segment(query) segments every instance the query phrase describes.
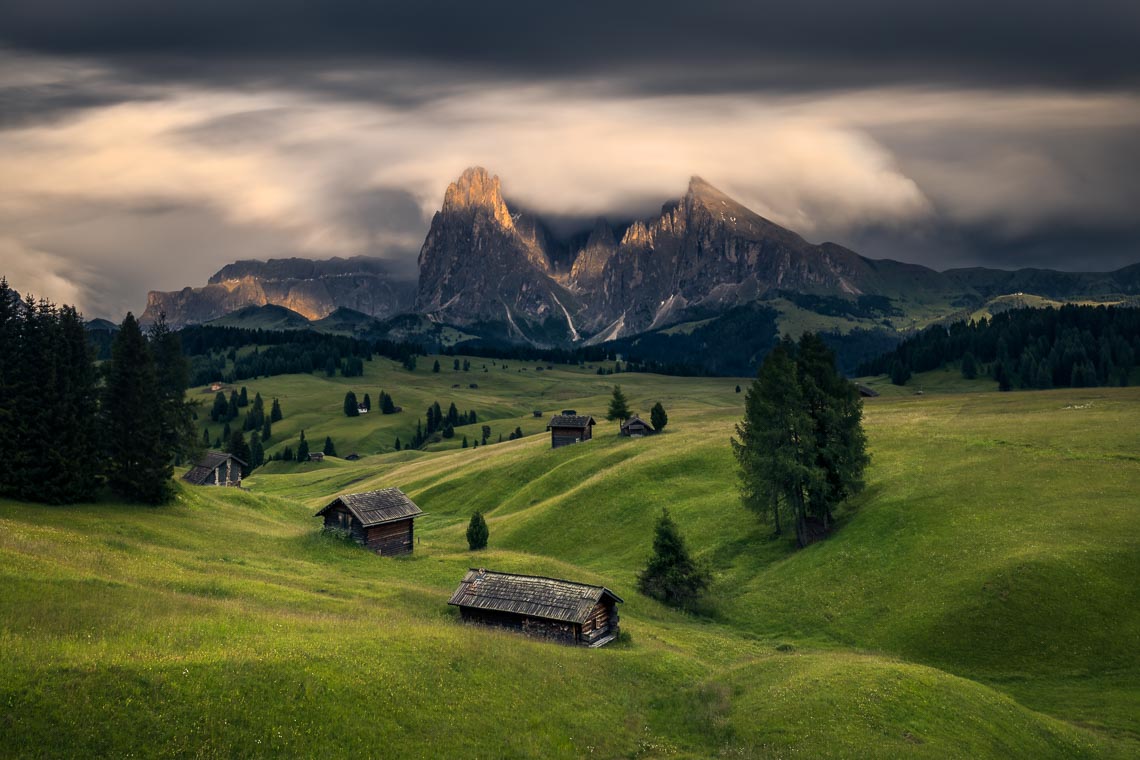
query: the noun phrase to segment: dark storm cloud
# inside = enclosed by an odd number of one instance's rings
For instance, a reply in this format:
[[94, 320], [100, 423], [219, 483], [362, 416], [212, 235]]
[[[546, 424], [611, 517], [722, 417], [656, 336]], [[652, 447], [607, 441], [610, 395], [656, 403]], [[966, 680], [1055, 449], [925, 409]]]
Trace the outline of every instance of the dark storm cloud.
[[606, 78], [619, 85], [658, 92], [702, 92], [758, 88], [794, 89], [921, 82], [978, 85], [1021, 84], [1115, 88], [1140, 84], [1136, 47], [1140, 5], [1132, 0], [1101, 0], [1075, 5], [1057, 0], [1015, 1], [963, 0], [953, 3], [923, 3], [910, 0], [802, 0], [796, 3], [719, 2], [551, 3], [485, 2], [368, 3], [357, 0], [271, 0], [156, 3], [145, 0], [10, 0], [0, 8], [0, 39], [5, 45], [34, 52], [104, 58], [155, 75], [230, 80], [284, 81], [303, 70], [368, 68], [367, 63], [411, 61], [502, 77]]

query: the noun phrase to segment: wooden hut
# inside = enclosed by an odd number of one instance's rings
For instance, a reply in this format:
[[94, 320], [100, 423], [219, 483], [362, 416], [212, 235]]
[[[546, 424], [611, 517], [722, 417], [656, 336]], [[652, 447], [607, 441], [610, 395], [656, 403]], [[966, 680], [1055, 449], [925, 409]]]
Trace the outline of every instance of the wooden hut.
[[620, 428], [621, 435], [631, 437], [639, 437], [654, 434], [655, 430], [650, 424], [641, 419], [636, 414], [633, 417], [621, 423]]
[[459, 608], [464, 621], [522, 631], [526, 634], [548, 638], [562, 643], [599, 647], [615, 639], [620, 631], [616, 605], [624, 600], [606, 588], [557, 579], [472, 569], [466, 574], [448, 603]]
[[322, 462], [325, 456], [323, 452], [311, 452], [308, 457], [308, 461], [313, 462]]
[[592, 439], [592, 427], [597, 423], [590, 415], [579, 415], [573, 410], [563, 410], [561, 414], [553, 416], [549, 422], [547, 428], [552, 434], [552, 449]]
[[324, 528], [347, 530], [356, 542], [379, 554], [386, 556], [412, 553], [414, 540], [414, 519], [424, 514], [420, 508], [398, 488], [392, 488], [340, 496], [322, 509], [314, 516], [324, 518]]
[[864, 384], [857, 384], [856, 386], [860, 396], [863, 397], [877, 397], [881, 394], [875, 390]]
[[248, 468], [248, 464], [242, 460], [229, 453], [216, 451], [209, 451], [181, 478], [186, 482], [197, 485], [240, 487], [244, 471]]

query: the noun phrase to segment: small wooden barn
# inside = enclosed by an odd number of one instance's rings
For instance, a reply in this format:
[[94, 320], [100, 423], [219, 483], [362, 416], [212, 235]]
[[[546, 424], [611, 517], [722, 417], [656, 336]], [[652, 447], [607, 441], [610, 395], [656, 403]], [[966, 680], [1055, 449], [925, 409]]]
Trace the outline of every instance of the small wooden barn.
[[313, 462], [322, 462], [325, 456], [323, 452], [314, 452], [309, 454], [308, 461]]
[[459, 608], [464, 621], [522, 631], [526, 634], [548, 638], [562, 643], [598, 647], [615, 639], [619, 632], [619, 617], [615, 605], [624, 601], [607, 588], [557, 579], [471, 569], [465, 576], [448, 603]]
[[881, 394], [875, 390], [864, 384], [857, 384], [856, 387], [861, 397], [877, 397]]
[[417, 505], [398, 488], [393, 487], [379, 490], [340, 496], [322, 509], [314, 516], [323, 518], [325, 528], [347, 530], [356, 542], [377, 553], [385, 556], [412, 553], [414, 541], [414, 519], [424, 514]]
[[575, 410], [563, 410], [561, 414], [554, 415], [549, 422], [547, 428], [552, 434], [552, 449], [592, 439], [592, 426], [596, 425], [595, 419], [588, 415], [578, 415]]
[[182, 478], [187, 483], [198, 485], [240, 487], [243, 474], [248, 467], [247, 463], [231, 454], [217, 451], [207, 451]]
[[621, 423], [620, 435], [631, 437], [639, 437], [654, 434], [655, 430], [650, 424], [641, 419], [636, 415]]

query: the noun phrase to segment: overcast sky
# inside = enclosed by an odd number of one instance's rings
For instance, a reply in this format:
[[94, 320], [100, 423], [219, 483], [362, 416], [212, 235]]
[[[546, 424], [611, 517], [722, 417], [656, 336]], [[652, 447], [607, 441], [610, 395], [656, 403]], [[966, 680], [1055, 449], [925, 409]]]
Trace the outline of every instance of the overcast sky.
[[240, 258], [371, 255], [391, 258], [413, 272], [415, 256], [448, 182], [471, 164], [500, 174], [508, 198], [539, 212], [577, 217], [644, 215], [683, 193], [690, 175], [698, 174], [759, 212], [815, 241], [834, 240], [871, 257], [915, 261], [938, 269], [974, 265], [1109, 270], [1140, 259], [1140, 2], [994, 2], [918, 3], [913, 0], [758, 2], [519, 3], [208, 0], [179, 4], [137, 0], [0, 0], [0, 269], [17, 289], [78, 305], [90, 316], [118, 317], [143, 308], [147, 290], [201, 285], [221, 265]]

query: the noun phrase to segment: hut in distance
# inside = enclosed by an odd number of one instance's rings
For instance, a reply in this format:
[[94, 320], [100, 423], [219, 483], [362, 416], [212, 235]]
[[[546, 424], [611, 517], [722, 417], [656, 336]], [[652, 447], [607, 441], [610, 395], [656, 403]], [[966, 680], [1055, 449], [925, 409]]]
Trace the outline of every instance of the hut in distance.
[[193, 485], [233, 487], [240, 487], [243, 474], [248, 467], [248, 463], [227, 452], [207, 451], [181, 479]]
[[468, 622], [509, 629], [567, 644], [600, 647], [615, 639], [619, 633], [619, 618], [616, 605], [624, 601], [607, 588], [558, 579], [489, 571], [484, 569], [469, 569], [448, 603], [459, 608], [462, 618]]
[[592, 428], [596, 423], [593, 417], [588, 415], [580, 415], [574, 410], [563, 410], [561, 414], [553, 415], [546, 428], [552, 433], [552, 449], [592, 439]]
[[620, 426], [620, 434], [629, 437], [641, 437], [654, 434], [656, 432], [651, 424], [634, 415], [630, 418], [622, 422]]
[[325, 529], [335, 529], [347, 531], [354, 541], [376, 553], [385, 556], [408, 554], [414, 550], [414, 519], [424, 514], [420, 508], [398, 488], [393, 487], [374, 491], [343, 495], [335, 499], [319, 511], [314, 517], [323, 517]]

